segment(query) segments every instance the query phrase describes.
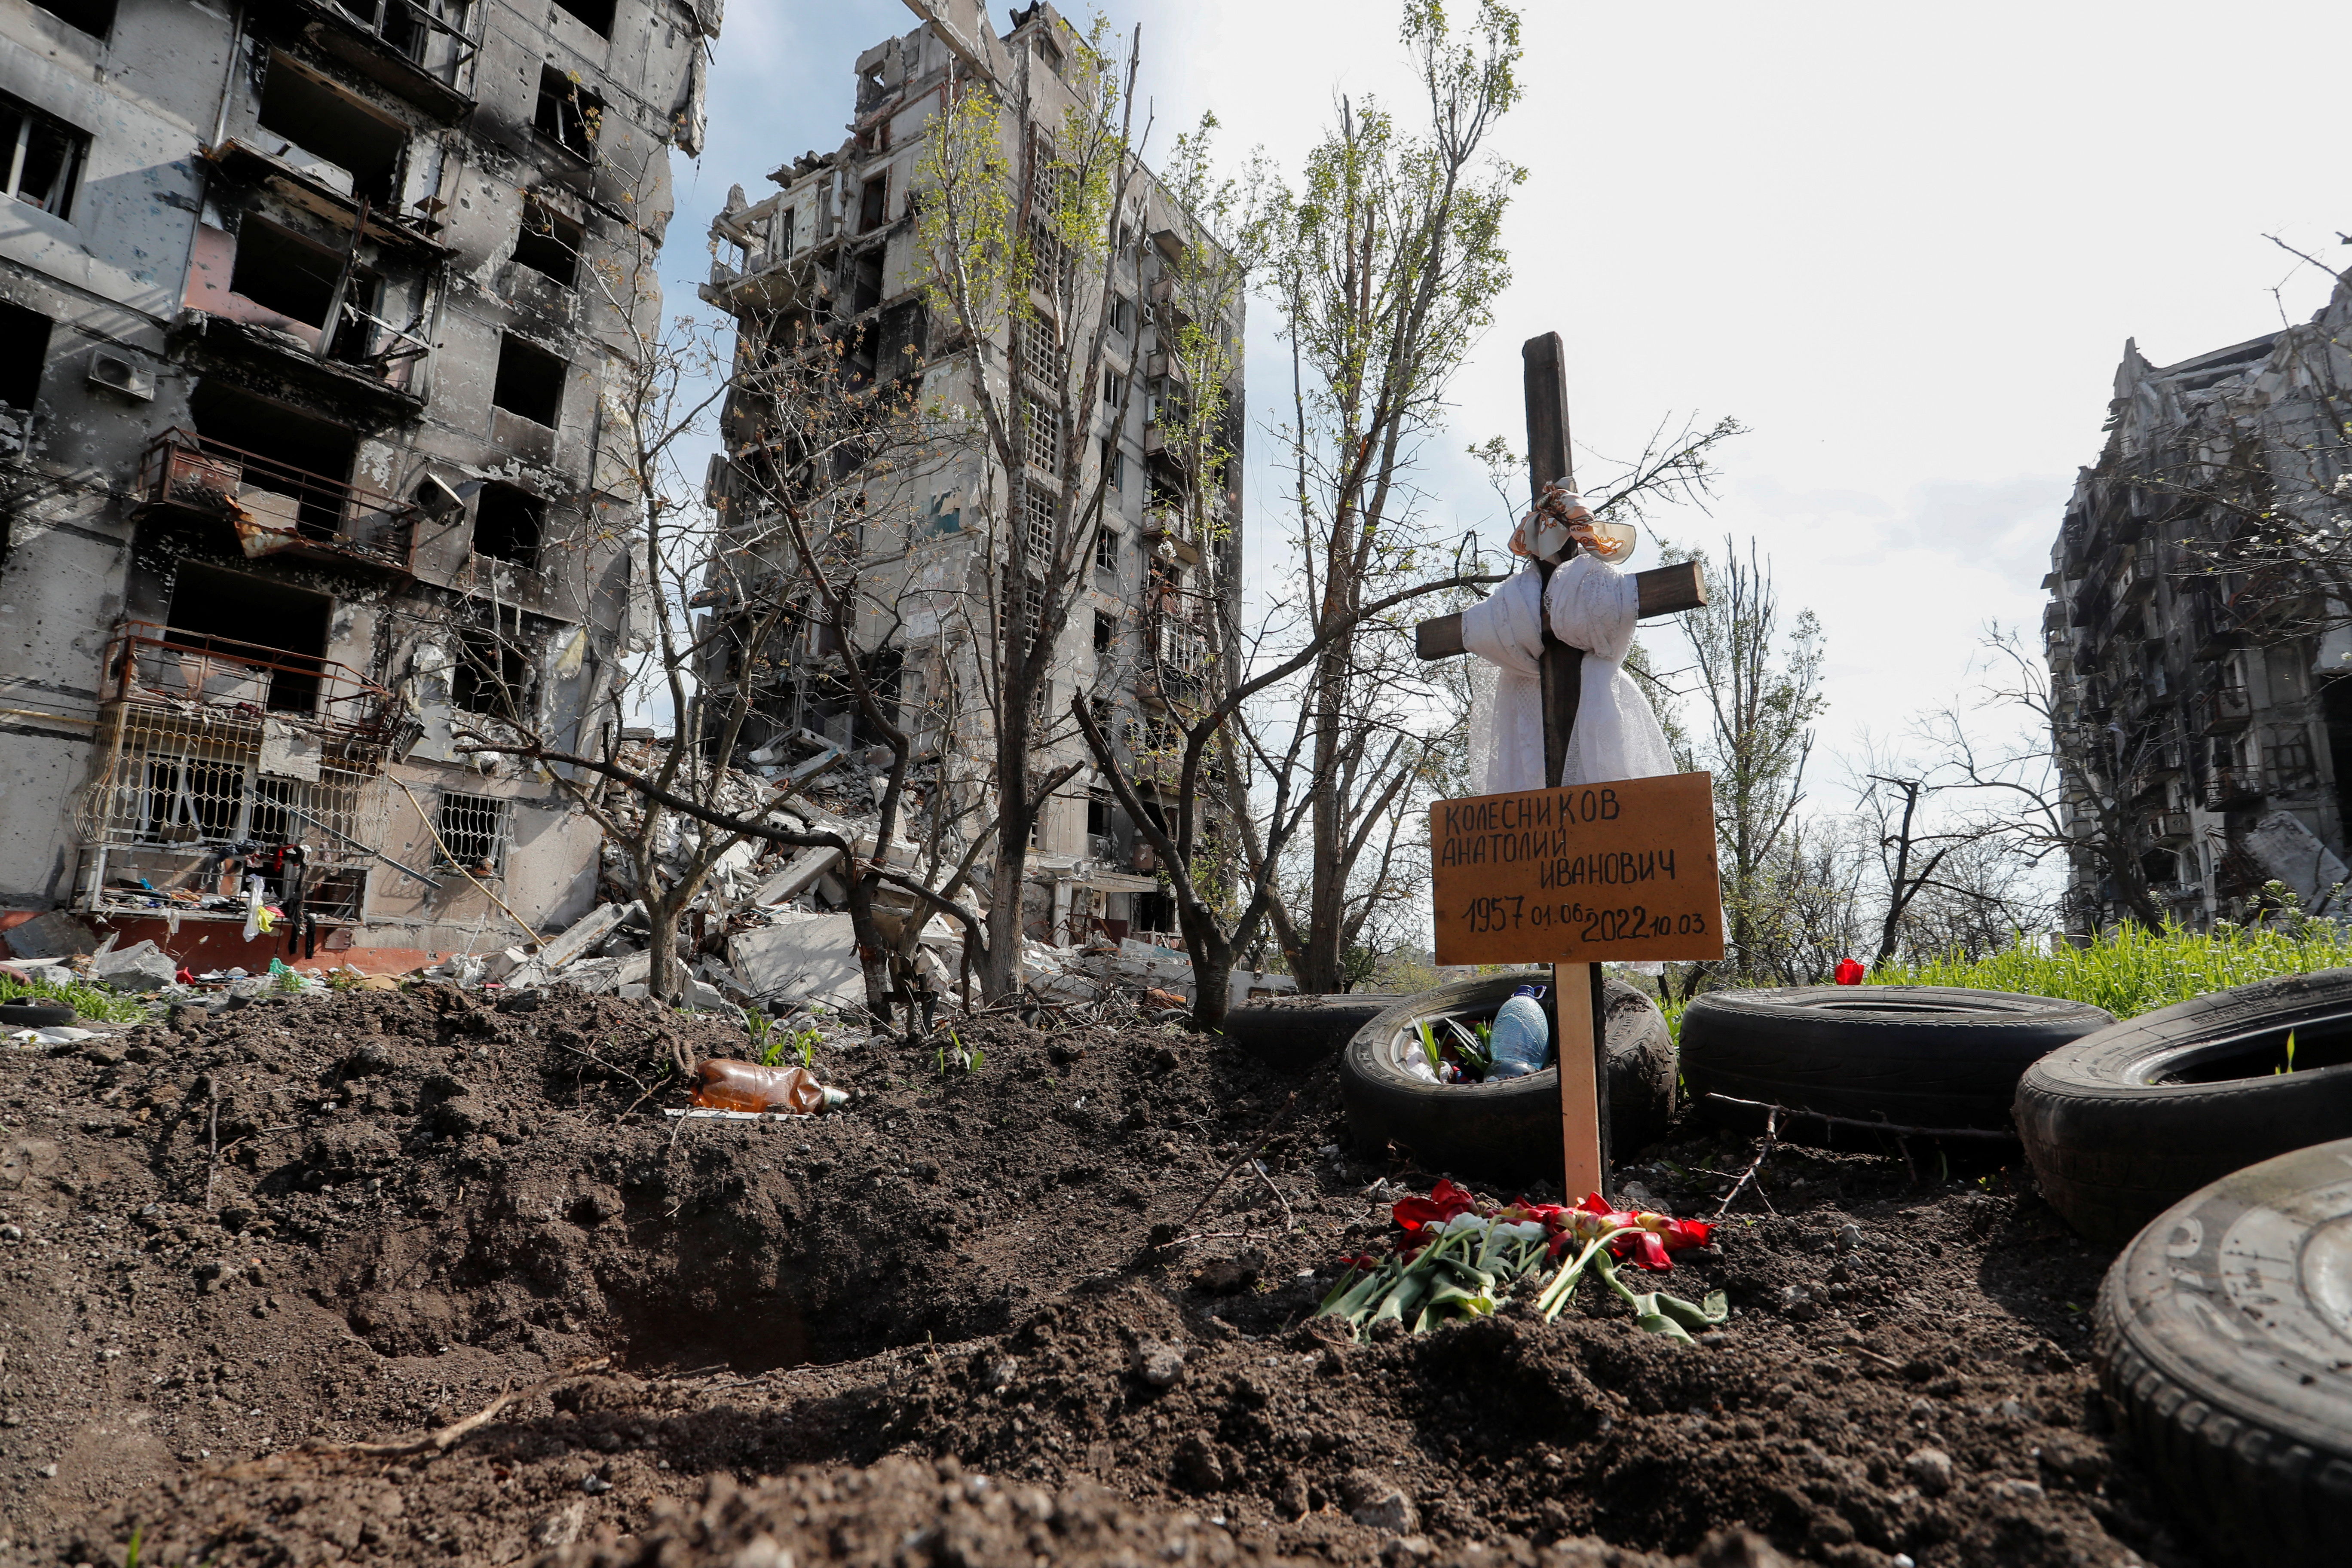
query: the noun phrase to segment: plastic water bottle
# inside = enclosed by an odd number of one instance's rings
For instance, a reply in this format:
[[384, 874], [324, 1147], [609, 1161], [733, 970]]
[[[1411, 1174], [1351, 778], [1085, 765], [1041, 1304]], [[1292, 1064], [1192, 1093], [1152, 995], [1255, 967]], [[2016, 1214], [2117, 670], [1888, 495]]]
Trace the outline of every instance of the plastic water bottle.
[[1550, 1024], [1538, 1001], [1544, 988], [1531, 984], [1521, 986], [1499, 1009], [1491, 1029], [1489, 1080], [1509, 1079], [1536, 1073], [1545, 1068], [1550, 1054]]

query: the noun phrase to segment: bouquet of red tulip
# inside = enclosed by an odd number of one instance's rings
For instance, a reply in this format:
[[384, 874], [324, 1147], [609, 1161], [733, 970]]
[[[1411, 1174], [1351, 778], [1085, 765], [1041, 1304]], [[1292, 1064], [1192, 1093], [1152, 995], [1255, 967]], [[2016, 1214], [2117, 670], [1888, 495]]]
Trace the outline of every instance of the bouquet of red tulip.
[[1588, 1271], [1595, 1270], [1630, 1305], [1643, 1329], [1690, 1342], [1690, 1330], [1719, 1324], [1728, 1312], [1722, 1291], [1695, 1304], [1658, 1291], [1634, 1292], [1617, 1274], [1621, 1259], [1654, 1272], [1672, 1269], [1671, 1252], [1709, 1244], [1710, 1225], [1653, 1213], [1613, 1210], [1595, 1193], [1572, 1208], [1519, 1201], [1508, 1205], [1480, 1205], [1468, 1191], [1442, 1179], [1427, 1198], [1407, 1197], [1392, 1206], [1392, 1216], [1404, 1232], [1394, 1254], [1383, 1260], [1368, 1254], [1343, 1258], [1349, 1270], [1319, 1307], [1318, 1315], [1341, 1317], [1363, 1338], [1389, 1319], [1417, 1333], [1447, 1320], [1491, 1314], [1500, 1302], [1496, 1292], [1553, 1261], [1559, 1264], [1536, 1300], [1547, 1321], [1557, 1317]]

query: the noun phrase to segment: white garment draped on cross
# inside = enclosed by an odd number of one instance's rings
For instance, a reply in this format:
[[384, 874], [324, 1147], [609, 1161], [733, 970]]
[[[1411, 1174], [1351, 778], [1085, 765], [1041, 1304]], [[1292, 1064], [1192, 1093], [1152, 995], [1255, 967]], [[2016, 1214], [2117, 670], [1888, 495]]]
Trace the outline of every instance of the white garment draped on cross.
[[[1543, 512], [1531, 512], [1513, 539], [1514, 552], [1528, 553], [1524, 566], [1487, 599], [1462, 614], [1461, 643], [1497, 671], [1491, 681], [1477, 680], [1471, 719], [1471, 778], [1479, 794], [1498, 794], [1545, 787], [1545, 742], [1540, 679], [1544, 616], [1559, 641], [1583, 651], [1576, 716], [1559, 782], [1561, 786], [1666, 774], [1677, 770], [1650, 702], [1622, 667], [1635, 631], [1640, 596], [1634, 579], [1582, 550], [1551, 573], [1548, 588], [1526, 541], [1533, 531], [1554, 532]], [[1584, 510], [1580, 497], [1554, 490], [1552, 515], [1577, 518]]]

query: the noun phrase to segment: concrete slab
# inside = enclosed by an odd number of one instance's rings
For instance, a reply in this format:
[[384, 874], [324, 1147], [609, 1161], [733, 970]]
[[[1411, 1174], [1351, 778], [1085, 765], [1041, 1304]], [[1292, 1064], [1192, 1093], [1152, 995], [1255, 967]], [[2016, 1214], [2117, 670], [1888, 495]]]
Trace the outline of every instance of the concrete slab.
[[730, 966], [746, 988], [761, 1000], [789, 998], [845, 1007], [863, 1005], [866, 997], [850, 917], [844, 913], [814, 916], [737, 933], [730, 939]]

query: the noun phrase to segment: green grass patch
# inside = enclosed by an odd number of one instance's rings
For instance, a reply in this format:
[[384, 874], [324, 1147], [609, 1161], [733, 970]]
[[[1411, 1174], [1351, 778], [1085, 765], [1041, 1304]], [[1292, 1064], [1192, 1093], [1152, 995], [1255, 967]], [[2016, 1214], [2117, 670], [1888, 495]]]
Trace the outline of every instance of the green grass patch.
[[2158, 932], [2130, 926], [2103, 933], [2085, 947], [2061, 946], [2055, 952], [2020, 945], [1975, 962], [1949, 960], [1910, 965], [1890, 965], [1871, 974], [1869, 983], [1953, 986], [2016, 992], [2089, 1003], [2122, 1019], [2265, 978], [2352, 965], [2352, 936], [2326, 922], [2311, 921], [2297, 932], [2264, 927], [2234, 927], [2206, 934], [2169, 926]]
[[154, 1005], [138, 998], [100, 985], [82, 983], [56, 984], [42, 980], [27, 984], [0, 975], [0, 1003], [29, 1001], [71, 1005], [83, 1019], [125, 1023], [147, 1022], [155, 1016]]
[[[2321, 921], [2305, 921], [2290, 929], [2263, 926], [2225, 927], [2209, 935], [2171, 926], [2154, 932], [2130, 925], [2102, 933], [2086, 946], [2062, 945], [2055, 951], [2026, 941], [1982, 959], [1954, 958], [1880, 966], [1868, 974], [1869, 984], [1945, 986], [2020, 993], [2088, 1003], [2124, 1019], [2269, 977], [2352, 966], [2352, 935]], [[1662, 1009], [1678, 1039], [1682, 1005], [1670, 1003]]]

